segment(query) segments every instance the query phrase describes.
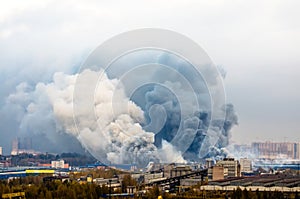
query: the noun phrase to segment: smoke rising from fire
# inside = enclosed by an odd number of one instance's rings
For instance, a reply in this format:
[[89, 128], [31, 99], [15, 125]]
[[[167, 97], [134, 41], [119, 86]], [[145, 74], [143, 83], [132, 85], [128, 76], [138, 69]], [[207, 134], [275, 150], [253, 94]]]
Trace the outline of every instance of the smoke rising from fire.
[[[38, 83], [34, 88], [23, 82], [16, 88], [16, 92], [8, 96], [7, 103], [16, 105], [24, 109], [25, 113], [21, 120], [20, 129], [25, 132], [24, 136], [41, 137], [47, 142], [39, 149], [44, 150], [50, 150], [49, 145], [55, 146], [60, 145], [65, 147], [71, 145], [67, 150], [81, 150], [74, 137], [78, 140], [84, 148], [91, 152], [98, 159], [107, 163], [134, 163], [145, 166], [149, 161], [160, 162], [185, 162], [211, 156], [223, 156], [220, 151], [227, 146], [230, 135], [230, 129], [238, 122], [232, 105], [224, 105], [222, 109], [226, 114], [226, 121], [211, 121], [209, 96], [204, 83], [198, 84], [204, 80], [198, 79], [197, 94], [186, 85], [177, 74], [180, 69], [188, 78], [189, 70], [182, 70], [181, 66], [188, 64], [180, 62], [170, 55], [161, 54], [156, 61], [160, 64], [167, 64], [172, 66], [174, 72], [167, 71], [168, 68], [161, 67], [152, 69], [151, 79], [162, 84], [148, 84], [138, 89], [129, 97], [127, 96], [128, 90], [124, 86], [128, 83], [128, 79], [109, 78], [105, 71], [101, 71], [101, 79], [99, 73], [91, 70], [85, 70], [79, 74], [69, 75], [62, 73], [55, 73], [51, 83]], [[81, 124], [77, 124], [77, 128], [81, 125], [87, 127], [79, 130], [74, 126], [73, 109], [73, 94], [76, 80], [78, 76], [92, 82], [99, 81], [94, 98], [94, 109], [97, 121], [93, 121], [85, 112], [84, 101], [80, 111], [84, 119], [80, 119]], [[211, 124], [216, 131], [216, 146], [208, 146], [206, 156], [201, 156], [200, 151], [201, 147], [207, 147], [206, 139], [208, 127]], [[201, 103], [202, 111], [196, 106], [198, 101], [193, 101], [193, 94]], [[181, 136], [175, 137], [180, 130]], [[180, 150], [186, 146], [186, 151]], [[165, 62], [172, 60], [172, 64]], [[190, 138], [191, 142], [184, 142]], [[169, 78], [165, 79], [167, 72]], [[191, 79], [196, 78], [191, 75]]]
[[49, 147], [58, 144], [63, 148], [67, 146], [77, 146], [75, 139], [80, 143], [82, 147], [103, 163], [134, 163], [140, 166], [145, 166], [150, 162], [177, 162], [196, 161], [211, 156], [218, 157], [224, 154], [224, 148], [229, 144], [230, 130], [237, 122], [237, 117], [232, 105], [226, 104], [225, 93], [222, 80], [225, 71], [221, 73], [201, 47], [188, 38], [172, 31], [157, 29], [141, 29], [120, 34], [105, 42], [97, 48], [87, 59], [76, 74], [70, 75], [62, 73], [55, 73], [51, 82], [29, 86], [26, 82], [19, 85], [14, 93], [9, 96], [7, 100], [9, 107], [15, 106], [22, 110], [20, 117], [20, 131], [45, 142]]

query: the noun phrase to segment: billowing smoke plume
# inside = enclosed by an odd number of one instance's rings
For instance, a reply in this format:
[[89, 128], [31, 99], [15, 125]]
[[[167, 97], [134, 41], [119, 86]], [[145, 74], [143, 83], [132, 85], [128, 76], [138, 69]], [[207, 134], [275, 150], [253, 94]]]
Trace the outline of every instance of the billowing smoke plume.
[[21, 137], [28, 137], [32, 138], [34, 149], [40, 151], [47, 152], [57, 152], [55, 153], [70, 151], [83, 152], [82, 148], [76, 138], [67, 134], [61, 123], [64, 122], [72, 122], [71, 120], [67, 121], [67, 118], [72, 118], [72, 108], [70, 104], [72, 100], [72, 88], [71, 86], [74, 82], [74, 76], [67, 76], [61, 73], [56, 73], [53, 78], [53, 83], [48, 84], [40, 83], [33, 87], [25, 82], [18, 85], [15, 93], [9, 95], [7, 99], [4, 108], [8, 112], [14, 113], [16, 122], [19, 123], [18, 132], [16, 136]]
[[[144, 115], [142, 110], [136, 104], [126, 97], [123, 86], [118, 85], [119, 81], [116, 79], [109, 79], [105, 73], [103, 72], [95, 94], [95, 112], [98, 117], [96, 125], [93, 120], [88, 118], [83, 119], [85, 129], [79, 132], [78, 138], [86, 144], [94, 156], [101, 160], [107, 159], [109, 162], [116, 163], [137, 163], [138, 165], [142, 165], [151, 161], [157, 161], [162, 160], [161, 156], [169, 157], [165, 153], [169, 152], [176, 155], [177, 152], [171, 148], [166, 146], [158, 151], [157, 147], [154, 144], [154, 134], [151, 132], [146, 132], [140, 124], [144, 122]], [[98, 79], [97, 72], [86, 70], [80, 76], [89, 80], [94, 79]], [[183, 162], [182, 158], [178, 161]], [[163, 160], [168, 161], [169, 158]], [[85, 117], [89, 115], [84, 115]]]
[[[20, 130], [25, 136], [29, 131], [32, 138], [45, 143], [36, 148], [42, 151], [51, 151], [50, 146], [55, 146], [56, 150], [82, 151], [78, 142], [100, 160], [115, 163], [134, 163], [145, 166], [149, 161], [160, 162], [183, 162], [191, 160], [196, 161], [202, 158], [213, 156], [217, 157], [226, 155], [224, 148], [228, 145], [232, 126], [237, 124], [237, 117], [232, 105], [223, 105], [219, 111], [226, 114], [225, 120], [217, 120], [211, 121], [211, 103], [205, 82], [189, 67], [187, 63], [178, 61], [173, 56], [163, 55], [158, 58], [157, 63], [172, 66], [174, 72], [161, 68], [149, 74], [152, 80], [162, 84], [148, 84], [135, 91], [132, 95], [128, 97], [128, 87], [133, 84], [131, 79], [121, 81], [116, 77], [103, 71], [94, 95], [94, 109], [98, 120], [94, 121], [84, 115], [81, 125], [87, 128], [77, 128], [74, 124], [73, 95], [76, 79], [79, 74], [71, 75], [56, 72], [51, 83], [40, 83], [32, 87], [25, 83], [21, 84], [16, 88], [16, 92], [10, 95], [7, 100], [7, 104], [23, 112], [20, 117]], [[80, 75], [88, 80], [91, 79], [98, 80], [98, 73], [91, 70], [84, 70]], [[210, 125], [215, 133], [214, 140], [215, 146], [209, 146], [207, 132]], [[179, 71], [183, 78], [195, 83], [191, 85], [180, 80]], [[213, 73], [209, 80], [213, 84], [216, 78]], [[207, 151], [204, 155], [200, 153], [203, 148]], [[83, 113], [85, 107], [81, 106]]]
[[[230, 131], [233, 126], [237, 124], [237, 116], [232, 104], [223, 104], [218, 111], [222, 112], [225, 117], [218, 120], [212, 120], [211, 111], [211, 102], [206, 83], [214, 86], [216, 81], [215, 73], [207, 73], [209, 82], [205, 82], [203, 78], [197, 74], [193, 67], [188, 63], [177, 58], [173, 55], [167, 54], [163, 54], [158, 58], [158, 63], [171, 66], [174, 71], [167, 69], [161, 69], [153, 74], [153, 79], [165, 86], [157, 85], [150, 86], [144, 91], [142, 96], [145, 96], [145, 102], [141, 106], [145, 112], [146, 118], [149, 119], [149, 115], [152, 115], [151, 119], [155, 118], [159, 121], [163, 120], [164, 113], [165, 114], [164, 125], [160, 128], [158, 128], [161, 124], [157, 121], [157, 127], [153, 123], [154, 129], [160, 129], [155, 136], [155, 145], [160, 147], [164, 140], [168, 142], [172, 142], [178, 150], [185, 148], [183, 155], [184, 159], [195, 161], [208, 157], [214, 157], [219, 159], [225, 157], [230, 153], [224, 148], [228, 146], [230, 137]], [[208, 128], [212, 128], [217, 135], [213, 137], [215, 145], [211, 146], [206, 139]], [[192, 90], [181, 80], [182, 76], [192, 82]], [[163, 114], [159, 111], [153, 111], [153, 106], [163, 108], [164, 110]], [[176, 135], [181, 134], [183, 138], [176, 141]], [[192, 138], [186, 149], [183, 145], [187, 145], [186, 140]], [[223, 78], [225, 73], [222, 68]], [[195, 94], [196, 100], [192, 99]], [[205, 151], [202, 155], [200, 150]], [[139, 100], [135, 101], [139, 104]]]

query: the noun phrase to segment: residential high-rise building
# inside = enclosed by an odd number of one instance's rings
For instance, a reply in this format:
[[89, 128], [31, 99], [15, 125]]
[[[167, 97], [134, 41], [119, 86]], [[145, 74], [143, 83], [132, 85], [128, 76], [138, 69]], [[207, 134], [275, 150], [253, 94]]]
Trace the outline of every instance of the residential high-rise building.
[[279, 158], [292, 159], [297, 159], [299, 152], [298, 148], [299, 144], [298, 143], [286, 142], [256, 142], [252, 143], [252, 148], [253, 152], [258, 158], [273, 159]]
[[12, 145], [11, 155], [17, 155], [18, 154], [19, 146], [19, 138], [15, 138], [14, 140], [13, 138]]
[[294, 148], [295, 154], [294, 155], [294, 159], [298, 159], [299, 161], [300, 157], [300, 143], [299, 142], [294, 144]]
[[29, 137], [20, 138], [16, 137], [18, 138], [13, 139], [12, 144], [12, 148], [11, 155], [18, 155], [20, 153], [33, 153], [34, 151], [32, 149], [32, 139]]

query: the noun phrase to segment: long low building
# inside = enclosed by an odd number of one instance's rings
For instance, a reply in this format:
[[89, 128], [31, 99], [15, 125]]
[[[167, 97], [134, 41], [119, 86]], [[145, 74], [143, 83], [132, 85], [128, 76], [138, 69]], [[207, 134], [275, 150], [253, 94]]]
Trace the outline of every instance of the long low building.
[[55, 172], [55, 170], [50, 169], [52, 170], [48, 170], [42, 169], [44, 170], [40, 170], [34, 169], [36, 170], [25, 170], [25, 173], [28, 174], [54, 174]]
[[16, 170], [4, 171], [0, 172], [0, 179], [4, 179], [15, 178], [24, 177], [32, 175], [47, 174], [55, 174], [56, 171], [52, 169], [23, 169], [21, 170]]
[[287, 187], [280, 187], [276, 186], [272, 187], [254, 186], [245, 186], [247, 187], [241, 186], [226, 186], [210, 185], [200, 186], [201, 191], [202, 190], [211, 191], [218, 191], [216, 190], [223, 191], [233, 191], [238, 189], [239, 188], [243, 190], [245, 189], [248, 191], [257, 191], [255, 190], [262, 191], [272, 191], [289, 192], [300, 192], [300, 187], [295, 187], [291, 188]]
[[26, 177], [26, 173], [25, 170], [23, 171], [13, 171], [1, 172], [0, 175], [0, 179], [4, 179], [15, 178], [22, 177]]
[[287, 187], [291, 188], [296, 187], [300, 187], [300, 177], [296, 176], [276, 175], [261, 175], [263, 176], [245, 177], [232, 178], [230, 179], [218, 180], [209, 182], [209, 185], [226, 186], [238, 186], [249, 187], [253, 186], [262, 187]]

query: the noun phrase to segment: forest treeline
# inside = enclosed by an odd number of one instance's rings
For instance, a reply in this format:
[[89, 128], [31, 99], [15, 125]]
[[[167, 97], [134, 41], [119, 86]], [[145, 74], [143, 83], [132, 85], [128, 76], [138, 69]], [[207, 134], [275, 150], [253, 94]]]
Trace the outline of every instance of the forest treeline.
[[[0, 181], [0, 199], [3, 194], [8, 193], [25, 192], [26, 198], [35, 199], [74, 199], [92, 199], [107, 198], [111, 190], [111, 194], [125, 193], [127, 190], [127, 186], [135, 186], [142, 191], [145, 187], [138, 185], [136, 181], [129, 176], [131, 175], [125, 175], [123, 178], [122, 185], [119, 189], [115, 190], [110, 189], [109, 185], [104, 185], [100, 186], [93, 183], [84, 183], [76, 181], [77, 180], [63, 182], [59, 180], [50, 181], [44, 182], [42, 176], [29, 176], [24, 178], [16, 179], [9, 181]], [[147, 193], [141, 194], [136, 194], [133, 198], [143, 198], [148, 199], [157, 198], [160, 196], [165, 199], [172, 198], [197, 198], [224, 199], [228, 198], [235, 199], [282, 199], [286, 198], [295, 199], [300, 199], [298, 192], [292, 193], [284, 193], [279, 191], [265, 192], [243, 190], [239, 188], [234, 191], [228, 191], [228, 192], [216, 190], [217, 191], [200, 191], [199, 187], [195, 186], [184, 192], [174, 194], [163, 192], [157, 187], [153, 186]]]

